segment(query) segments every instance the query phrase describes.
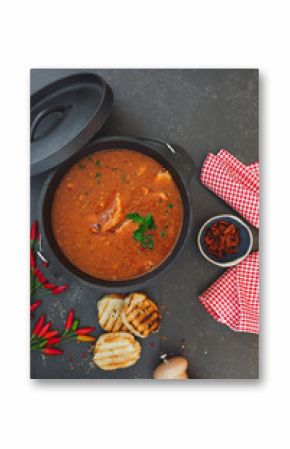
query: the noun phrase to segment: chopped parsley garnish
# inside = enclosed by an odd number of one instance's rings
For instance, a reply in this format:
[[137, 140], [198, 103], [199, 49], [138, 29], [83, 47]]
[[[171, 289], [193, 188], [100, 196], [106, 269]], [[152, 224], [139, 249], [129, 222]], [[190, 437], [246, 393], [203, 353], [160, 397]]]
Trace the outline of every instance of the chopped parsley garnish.
[[167, 235], [167, 234], [166, 230], [161, 230], [160, 233], [161, 238], [165, 238]]
[[87, 166], [85, 164], [79, 163], [78, 165], [80, 169], [83, 169]]
[[98, 172], [96, 174], [96, 178], [98, 178], [102, 176], [102, 173]]
[[97, 166], [101, 166], [101, 161], [100, 160], [96, 160], [95, 165]]
[[168, 206], [169, 209], [171, 209], [175, 206], [171, 203], [169, 203]]
[[126, 218], [130, 219], [139, 225], [138, 229], [133, 232], [133, 239], [140, 243], [142, 248], [147, 249], [147, 248], [152, 250], [154, 248], [154, 244], [153, 235], [147, 232], [156, 228], [153, 217], [150, 213], [143, 218], [139, 213], [131, 213], [126, 215]]

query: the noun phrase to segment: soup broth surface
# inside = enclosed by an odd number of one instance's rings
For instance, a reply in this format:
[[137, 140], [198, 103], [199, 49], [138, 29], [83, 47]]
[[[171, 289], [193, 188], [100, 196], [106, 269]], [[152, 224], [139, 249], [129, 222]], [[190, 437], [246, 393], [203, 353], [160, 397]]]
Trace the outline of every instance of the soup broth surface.
[[52, 228], [59, 247], [67, 258], [80, 270], [94, 277], [106, 280], [125, 280], [138, 277], [154, 269], [164, 261], [172, 251], [180, 234], [183, 218], [183, 207], [180, 192], [170, 173], [154, 159], [136, 151], [124, 149], [106, 150], [94, 153], [76, 163], [63, 177], [55, 193], [52, 206]]

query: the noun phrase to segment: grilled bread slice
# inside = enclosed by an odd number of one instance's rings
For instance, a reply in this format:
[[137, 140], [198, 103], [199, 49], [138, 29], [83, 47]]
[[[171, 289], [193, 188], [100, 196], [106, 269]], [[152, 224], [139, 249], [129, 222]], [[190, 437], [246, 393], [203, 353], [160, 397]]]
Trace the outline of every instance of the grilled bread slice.
[[117, 294], [108, 294], [99, 301], [97, 306], [98, 310], [98, 317], [100, 326], [107, 332], [114, 332], [125, 331], [127, 330], [122, 320], [121, 316], [121, 312], [125, 295]]
[[93, 361], [100, 369], [108, 371], [122, 368], [126, 368], [135, 364], [140, 357], [141, 353], [141, 346], [134, 336], [126, 332], [116, 332], [114, 333], [106, 333], [101, 335], [98, 339], [95, 345], [94, 352]]
[[156, 304], [143, 293], [135, 292], [137, 293], [132, 293], [125, 297], [121, 314], [122, 320], [128, 330], [137, 336], [144, 338], [151, 334], [152, 332], [156, 332], [159, 328], [161, 318], [159, 310]]

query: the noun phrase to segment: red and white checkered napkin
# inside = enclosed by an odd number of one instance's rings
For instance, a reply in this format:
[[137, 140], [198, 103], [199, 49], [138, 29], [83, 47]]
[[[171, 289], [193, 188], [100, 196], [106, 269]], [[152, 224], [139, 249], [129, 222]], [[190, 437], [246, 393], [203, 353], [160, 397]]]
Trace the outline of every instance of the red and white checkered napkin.
[[236, 266], [227, 270], [217, 281], [198, 298], [210, 315], [219, 322], [227, 325], [235, 331], [254, 333], [259, 334], [259, 252], [251, 253], [245, 260]]
[[[246, 259], [236, 266], [227, 270], [223, 275], [198, 298], [213, 318], [236, 331], [259, 333], [259, 253], [257, 252], [249, 255]], [[201, 182], [232, 207], [255, 227], [259, 227], [259, 162], [246, 166], [222, 148], [216, 155], [210, 153], [205, 160], [201, 172]]]
[[221, 149], [217, 155], [209, 153], [204, 162], [201, 172], [201, 182], [232, 207], [250, 223], [257, 228], [259, 227], [259, 163], [256, 162], [247, 166], [243, 164], [224, 149]]

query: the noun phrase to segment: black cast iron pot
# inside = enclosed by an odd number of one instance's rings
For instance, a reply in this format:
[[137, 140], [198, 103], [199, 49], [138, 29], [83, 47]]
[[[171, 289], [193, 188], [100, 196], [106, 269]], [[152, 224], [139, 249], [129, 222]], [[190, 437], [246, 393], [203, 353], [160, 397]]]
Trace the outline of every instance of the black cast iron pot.
[[[46, 252], [48, 259], [55, 264], [60, 264], [65, 269], [68, 279], [72, 276], [76, 277], [88, 286], [101, 288], [104, 290], [113, 292], [116, 291], [120, 292], [132, 289], [138, 290], [143, 288], [154, 280], [170, 267], [176, 259], [181, 253], [191, 235], [193, 214], [192, 199], [192, 192], [191, 183], [193, 179], [193, 174], [194, 168], [192, 160], [185, 150], [178, 146], [148, 139], [123, 137], [106, 137], [95, 141], [80, 151], [51, 173], [48, 176], [43, 186], [42, 193], [40, 199], [40, 225]], [[122, 281], [111, 281], [99, 279], [91, 276], [81, 271], [70, 262], [62, 252], [57, 243], [52, 230], [51, 217], [51, 208], [54, 195], [60, 181], [69, 168], [82, 158], [94, 152], [111, 149], [122, 149], [129, 149], [143, 153], [155, 159], [170, 172], [180, 191], [183, 203], [184, 214], [181, 232], [177, 242], [172, 252], [164, 262], [153, 270], [143, 275], [133, 279]]]

